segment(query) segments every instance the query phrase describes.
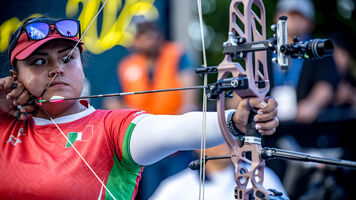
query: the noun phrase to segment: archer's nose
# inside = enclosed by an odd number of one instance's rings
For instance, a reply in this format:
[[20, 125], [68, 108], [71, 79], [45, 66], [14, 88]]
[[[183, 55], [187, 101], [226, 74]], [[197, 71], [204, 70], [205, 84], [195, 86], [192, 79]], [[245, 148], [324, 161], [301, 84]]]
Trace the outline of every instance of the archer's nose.
[[62, 67], [61, 67], [59, 63], [58, 63], [54, 65], [57, 65], [53, 67], [52, 67], [49, 72], [49, 76], [52, 77], [56, 75], [58, 76], [59, 75], [63, 75], [64, 71]]

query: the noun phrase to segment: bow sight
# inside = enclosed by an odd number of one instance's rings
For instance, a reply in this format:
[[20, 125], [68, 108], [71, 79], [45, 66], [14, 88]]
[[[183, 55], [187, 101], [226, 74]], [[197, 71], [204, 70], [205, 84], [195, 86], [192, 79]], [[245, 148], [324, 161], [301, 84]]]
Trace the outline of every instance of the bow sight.
[[229, 32], [228, 40], [224, 44], [224, 48], [223, 52], [225, 55], [229, 55], [233, 58], [239, 60], [244, 58], [247, 52], [251, 52], [269, 50], [273, 51], [277, 56], [272, 59], [273, 62], [277, 62], [282, 69], [287, 69], [288, 65], [288, 57], [294, 58], [309, 59], [319, 59], [324, 57], [329, 56], [333, 53], [333, 44], [331, 40], [327, 39], [314, 39], [304, 42], [300, 42], [298, 38], [295, 37], [292, 44], [287, 44], [288, 33], [287, 32], [287, 16], [281, 16], [276, 24], [272, 25], [271, 29], [276, 32], [272, 38], [262, 41], [257, 41], [246, 43], [246, 39], [239, 36], [235, 37], [233, 33]]
[[288, 55], [289, 55], [293, 58], [314, 59], [319, 59], [332, 54], [333, 52], [333, 44], [331, 40], [327, 39], [314, 39], [304, 42], [299, 42], [298, 44], [299, 39], [298, 38], [294, 38], [294, 43], [292, 44], [288, 44], [280, 47], [281, 54]]

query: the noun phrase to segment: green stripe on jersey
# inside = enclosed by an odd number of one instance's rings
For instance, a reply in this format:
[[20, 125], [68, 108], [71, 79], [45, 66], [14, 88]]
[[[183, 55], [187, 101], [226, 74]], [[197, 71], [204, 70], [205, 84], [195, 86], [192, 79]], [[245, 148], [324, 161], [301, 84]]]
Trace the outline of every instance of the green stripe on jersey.
[[[130, 149], [130, 141], [132, 133], [135, 127], [137, 122], [145, 116], [148, 115], [141, 115], [132, 120], [125, 132], [123, 143], [122, 152], [122, 158], [120, 162], [116, 155], [114, 157], [114, 164], [112, 169], [108, 177], [107, 186], [111, 193], [118, 199], [128, 200], [132, 198], [133, 193], [137, 183], [136, 182], [138, 176], [143, 167], [135, 163], [131, 156]], [[113, 199], [108, 193], [105, 195], [105, 199]]]
[[[115, 155], [113, 159], [114, 159], [114, 164], [112, 169], [109, 175], [107, 183], [107, 187], [109, 190], [117, 200], [131, 200], [132, 198], [133, 193], [136, 186], [136, 181], [140, 171], [141, 171], [141, 167], [140, 167], [136, 165], [136, 168], [133, 168], [129, 169], [123, 166], [121, 162], [118, 159], [116, 155]], [[112, 198], [110, 194], [106, 192], [105, 196], [105, 200], [111, 200]]]

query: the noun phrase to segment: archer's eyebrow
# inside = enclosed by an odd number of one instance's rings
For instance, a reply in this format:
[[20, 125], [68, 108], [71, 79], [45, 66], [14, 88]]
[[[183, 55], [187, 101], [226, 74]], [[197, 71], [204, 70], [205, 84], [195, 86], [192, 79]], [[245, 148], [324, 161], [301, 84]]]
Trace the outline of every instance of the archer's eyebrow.
[[[58, 51], [58, 53], [61, 53], [66, 51], [69, 50], [73, 49], [73, 46], [68, 46], [70, 47], [67, 47]], [[45, 52], [40, 52], [36, 51], [31, 55], [40, 55], [45, 56], [49, 54]]]
[[60, 53], [64, 52], [68, 50], [72, 50], [73, 48], [73, 46], [68, 46], [70, 47], [67, 47], [63, 49], [58, 51], [58, 53]]
[[38, 52], [36, 51], [32, 53], [31, 56], [36, 55], [43, 55], [44, 56], [49, 54], [45, 52]]

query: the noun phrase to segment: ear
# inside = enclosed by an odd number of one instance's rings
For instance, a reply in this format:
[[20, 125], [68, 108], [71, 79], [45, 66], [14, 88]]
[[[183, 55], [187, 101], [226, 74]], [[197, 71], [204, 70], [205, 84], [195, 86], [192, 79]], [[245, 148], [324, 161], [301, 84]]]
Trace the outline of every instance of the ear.
[[10, 76], [15, 80], [13, 81], [17, 81], [18, 80], [17, 73], [15, 70], [11, 69], [8, 71], [10, 72]]

